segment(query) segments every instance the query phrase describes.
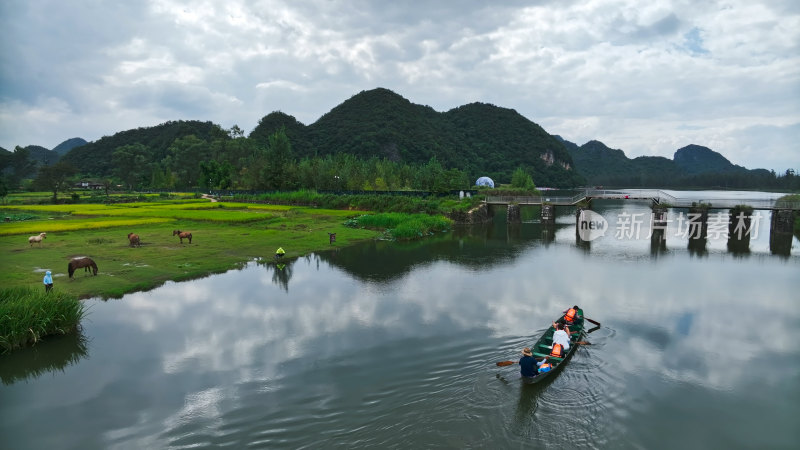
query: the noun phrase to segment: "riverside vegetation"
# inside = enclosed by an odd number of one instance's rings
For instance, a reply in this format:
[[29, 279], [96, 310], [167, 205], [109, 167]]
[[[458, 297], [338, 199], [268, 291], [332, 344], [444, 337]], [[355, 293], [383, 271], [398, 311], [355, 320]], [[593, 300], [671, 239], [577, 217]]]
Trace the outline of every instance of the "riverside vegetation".
[[0, 288], [0, 353], [5, 353], [30, 344], [34, 344], [46, 336], [57, 334], [65, 334], [76, 331], [84, 314], [84, 309], [83, 305], [76, 296], [56, 289], [46, 294], [43, 287], [37, 289], [30, 287]]
[[[425, 214], [426, 202], [417, 199], [416, 212], [410, 206], [403, 212], [371, 213], [360, 206], [359, 196], [348, 196], [351, 202], [343, 209], [330, 209], [308, 206], [235, 202], [210, 202], [205, 199], [156, 200], [151, 201], [114, 204], [61, 204], [51, 205], [15, 204], [0, 207], [6, 217], [22, 217], [27, 220], [3, 222], [0, 227], [0, 284], [7, 287], [40, 286], [43, 270], [52, 270], [56, 290], [83, 298], [92, 297], [117, 298], [129, 292], [151, 289], [169, 280], [187, 280], [240, 267], [250, 261], [271, 258], [278, 247], [285, 248], [287, 260], [313, 252], [375, 238], [410, 239], [449, 229], [453, 222], [440, 214]], [[79, 256], [90, 256], [100, 269], [96, 277], [77, 272], [73, 281], [66, 277], [68, 260]], [[171, 234], [175, 228], [193, 233], [192, 244], [182, 243]], [[45, 231], [48, 237], [41, 247], [28, 245], [27, 237]], [[448, 209], [468, 208], [475, 200], [448, 201]], [[131, 247], [126, 236], [133, 231], [141, 237], [141, 247]], [[329, 242], [329, 233], [337, 233], [336, 243]], [[408, 205], [383, 199], [387, 204]]]

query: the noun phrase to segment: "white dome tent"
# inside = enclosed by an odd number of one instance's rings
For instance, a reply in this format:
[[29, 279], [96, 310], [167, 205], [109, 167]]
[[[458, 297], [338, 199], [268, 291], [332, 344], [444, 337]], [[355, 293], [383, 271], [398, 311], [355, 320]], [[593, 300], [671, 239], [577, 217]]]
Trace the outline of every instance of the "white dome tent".
[[494, 181], [490, 178], [485, 176], [481, 176], [483, 177], [478, 178], [476, 182], [475, 181], [476, 186], [487, 186], [493, 188], [494, 188]]

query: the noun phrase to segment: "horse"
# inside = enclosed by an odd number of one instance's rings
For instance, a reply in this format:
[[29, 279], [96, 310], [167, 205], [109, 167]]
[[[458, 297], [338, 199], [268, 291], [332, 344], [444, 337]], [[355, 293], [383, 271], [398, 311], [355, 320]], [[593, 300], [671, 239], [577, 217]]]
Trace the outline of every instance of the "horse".
[[85, 271], [91, 268], [95, 277], [97, 274], [98, 268], [95, 262], [91, 258], [85, 257], [80, 258], [76, 258], [69, 261], [68, 268], [69, 278], [73, 278], [73, 275], [76, 269], [85, 268]]
[[180, 239], [181, 244], [184, 238], [188, 239], [188, 240], [191, 245], [192, 239], [192, 233], [188, 232], [183, 232], [179, 230], [174, 230], [173, 232], [173, 236], [178, 235]]
[[129, 241], [131, 247], [135, 246], [139, 247], [141, 244], [139, 235], [134, 233], [129, 233], [128, 236]]
[[46, 234], [47, 233], [43, 232], [36, 236], [29, 236], [28, 240], [32, 248], [33, 243], [39, 243], [41, 247], [41, 243], [44, 238], [46, 238]]

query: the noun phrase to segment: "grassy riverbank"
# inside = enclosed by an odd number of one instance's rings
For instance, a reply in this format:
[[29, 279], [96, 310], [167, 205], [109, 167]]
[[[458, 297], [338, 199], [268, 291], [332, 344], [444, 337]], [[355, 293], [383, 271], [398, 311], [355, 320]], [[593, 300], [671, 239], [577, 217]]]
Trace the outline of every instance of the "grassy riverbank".
[[[39, 286], [45, 270], [52, 270], [56, 289], [82, 298], [91, 297], [115, 298], [132, 291], [151, 289], [169, 280], [186, 280], [226, 271], [258, 258], [271, 258], [278, 247], [282, 247], [289, 258], [377, 237], [382, 231], [345, 226], [345, 221], [364, 212], [331, 210], [275, 205], [232, 203], [212, 203], [205, 200], [186, 200], [107, 205], [89, 204], [61, 205], [17, 205], [1, 207], [3, 214], [28, 212], [37, 216], [33, 219], [0, 223], [0, 285], [6, 287]], [[82, 271], [77, 271], [72, 281], [67, 278], [68, 260], [78, 256], [89, 256], [97, 263], [99, 270], [96, 277]], [[171, 234], [174, 229], [191, 232], [194, 236], [191, 244]], [[141, 239], [141, 247], [129, 247], [127, 233], [138, 233]], [[42, 244], [28, 244], [28, 236], [47, 232]], [[337, 233], [336, 243], [330, 244], [328, 233]]]
[[84, 312], [83, 304], [79, 302], [77, 296], [55, 289], [46, 294], [44, 287], [40, 282], [38, 288], [28, 287], [5, 288], [0, 291], [0, 353], [6, 353], [18, 348], [33, 344], [47, 336], [58, 334], [65, 334], [76, 331]]

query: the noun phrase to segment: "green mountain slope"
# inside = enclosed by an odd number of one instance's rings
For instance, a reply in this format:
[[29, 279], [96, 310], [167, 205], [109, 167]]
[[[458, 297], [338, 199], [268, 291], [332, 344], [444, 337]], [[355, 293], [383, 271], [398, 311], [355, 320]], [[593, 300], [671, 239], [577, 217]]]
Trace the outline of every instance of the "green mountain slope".
[[165, 157], [170, 146], [176, 139], [192, 135], [206, 141], [216, 138], [226, 138], [228, 134], [217, 125], [210, 122], [190, 121], [172, 121], [153, 127], [132, 129], [101, 138], [97, 141], [74, 148], [62, 157], [64, 161], [68, 162], [77, 168], [81, 174], [92, 176], [109, 176], [112, 172], [112, 159], [113, 153], [117, 148], [127, 145], [142, 144], [151, 150], [154, 161], [159, 161]]
[[29, 159], [35, 162], [38, 167], [48, 165], [52, 165], [57, 162], [60, 158], [59, 154], [46, 148], [40, 146], [34, 145], [30, 145], [25, 147], [29, 153]]
[[645, 156], [629, 159], [622, 150], [611, 149], [597, 141], [591, 141], [580, 147], [568, 141], [564, 141], [565, 146], [572, 156], [578, 172], [585, 176], [589, 185], [636, 187], [712, 187], [731, 188], [768, 187], [776, 184], [776, 178], [774, 173], [761, 169], [749, 170], [733, 164], [720, 154], [706, 147], [691, 144], [676, 151], [673, 160], [661, 157]]
[[736, 172], [746, 171], [747, 169], [733, 164], [722, 155], [706, 147], [695, 145], [688, 145], [676, 151], [672, 161], [687, 174]]
[[465, 170], [473, 177], [486, 175], [502, 182], [509, 182], [514, 169], [521, 166], [529, 170], [538, 185], [568, 186], [583, 183], [583, 178], [574, 170], [572, 158], [560, 142], [537, 125], [513, 110], [482, 103], [469, 104], [441, 113], [427, 106], [415, 104], [388, 89], [379, 88], [360, 92], [331, 110], [311, 125], [305, 126], [291, 116], [277, 112], [264, 117], [250, 136], [262, 143], [280, 127], [285, 127], [296, 156], [326, 155], [346, 152], [361, 158], [377, 157], [405, 163], [424, 164], [434, 157], [445, 167]]
[[75, 137], [77, 138], [71, 138], [64, 141], [52, 149], [52, 150], [60, 155], [64, 155], [72, 149], [88, 143], [87, 141], [81, 138]]

